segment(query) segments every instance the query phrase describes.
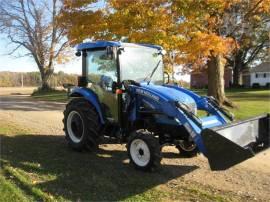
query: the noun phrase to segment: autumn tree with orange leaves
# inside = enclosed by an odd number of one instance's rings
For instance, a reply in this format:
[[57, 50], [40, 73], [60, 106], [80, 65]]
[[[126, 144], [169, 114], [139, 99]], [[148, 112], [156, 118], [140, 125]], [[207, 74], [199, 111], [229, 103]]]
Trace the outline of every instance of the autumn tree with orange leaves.
[[[225, 96], [224, 89], [224, 81], [223, 76], [226, 63], [226, 57], [234, 51], [239, 45], [236, 40], [227, 33], [226, 26], [226, 16], [230, 13], [232, 8], [243, 3], [249, 2], [249, 14], [257, 12], [265, 13], [269, 12], [270, 0], [256, 0], [248, 2], [247, 0], [106, 0], [104, 6], [97, 6], [98, 1], [92, 0], [64, 0], [64, 5], [60, 18], [62, 24], [66, 29], [69, 40], [74, 44], [81, 42], [85, 39], [102, 40], [123, 40], [131, 42], [157, 44], [162, 46], [169, 52], [175, 52], [174, 63], [181, 64], [188, 68], [201, 68], [206, 67], [208, 70], [208, 95], [214, 96], [218, 100], [220, 104], [232, 105]], [[168, 69], [173, 64], [169, 56], [166, 56], [165, 61]]]

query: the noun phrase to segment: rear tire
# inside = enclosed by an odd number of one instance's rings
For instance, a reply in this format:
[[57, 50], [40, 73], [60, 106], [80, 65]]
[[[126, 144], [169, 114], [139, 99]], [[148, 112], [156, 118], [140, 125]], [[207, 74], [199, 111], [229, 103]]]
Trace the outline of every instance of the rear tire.
[[198, 150], [196, 145], [194, 144], [196, 143], [192, 143], [190, 142], [184, 141], [182, 144], [176, 145], [176, 147], [179, 151], [180, 152], [180, 156], [187, 158], [191, 158], [196, 156], [198, 154]]
[[68, 103], [64, 112], [64, 120], [63, 118], [65, 135], [69, 145], [72, 148], [78, 151], [87, 150], [94, 150], [98, 148], [99, 138], [100, 140], [100, 134], [99, 136], [101, 126], [99, 121], [99, 117], [94, 107], [87, 101], [83, 98], [74, 98]]
[[160, 145], [158, 141], [153, 135], [146, 132], [140, 131], [135, 131], [130, 137], [128, 141], [127, 148], [128, 154], [130, 161], [131, 165], [132, 163], [136, 169], [144, 171], [152, 171], [156, 169], [160, 166], [161, 156], [161, 149]]

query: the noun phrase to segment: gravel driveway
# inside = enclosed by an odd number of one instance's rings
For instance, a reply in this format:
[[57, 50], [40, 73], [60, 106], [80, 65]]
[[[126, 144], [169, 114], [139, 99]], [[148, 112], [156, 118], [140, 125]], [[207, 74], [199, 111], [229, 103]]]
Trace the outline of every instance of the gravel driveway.
[[38, 101], [33, 99], [28, 95], [0, 95], [0, 118], [4, 118], [4, 119], [15, 123], [26, 128], [30, 128], [39, 133], [44, 134], [53, 134], [62, 135], [64, 134], [62, 128], [63, 111], [66, 103], [49, 102], [43, 101]]

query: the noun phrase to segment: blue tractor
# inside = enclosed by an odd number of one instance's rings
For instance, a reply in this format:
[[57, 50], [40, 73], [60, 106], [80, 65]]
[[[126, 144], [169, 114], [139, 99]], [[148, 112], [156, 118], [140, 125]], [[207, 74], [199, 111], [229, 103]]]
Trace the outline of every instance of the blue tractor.
[[[64, 129], [68, 143], [74, 150], [92, 150], [97, 148], [101, 140], [107, 137], [117, 140], [121, 143], [127, 143], [127, 150], [130, 161], [138, 170], [152, 170], [160, 166], [161, 156], [161, 148], [165, 145], [172, 145], [179, 149], [180, 155], [192, 157], [200, 152], [207, 157], [212, 170], [224, 170], [240, 162], [269, 147], [270, 143], [269, 128], [269, 114], [239, 122], [233, 122], [233, 116], [226, 110], [220, 106], [213, 97], [201, 96], [187, 89], [174, 85], [169, 85], [169, 75], [164, 73], [163, 60], [164, 50], [160, 46], [145, 44], [140, 44], [105, 41], [83, 43], [78, 45], [76, 55], [82, 58], [82, 74], [78, 79], [78, 86], [73, 88], [70, 93], [70, 100], [64, 112]], [[198, 110], [206, 112], [204, 117], [198, 115]]]

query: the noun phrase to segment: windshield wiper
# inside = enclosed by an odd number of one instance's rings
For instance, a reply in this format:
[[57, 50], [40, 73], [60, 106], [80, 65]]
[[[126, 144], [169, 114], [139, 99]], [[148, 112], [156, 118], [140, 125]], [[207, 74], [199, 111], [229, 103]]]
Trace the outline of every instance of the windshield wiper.
[[161, 61], [160, 59], [159, 61], [152, 71], [149, 77], [148, 75], [144, 80], [145, 82], [147, 79], [148, 77], [149, 79], [147, 82], [147, 84], [148, 86], [151, 80], [159, 65]]

